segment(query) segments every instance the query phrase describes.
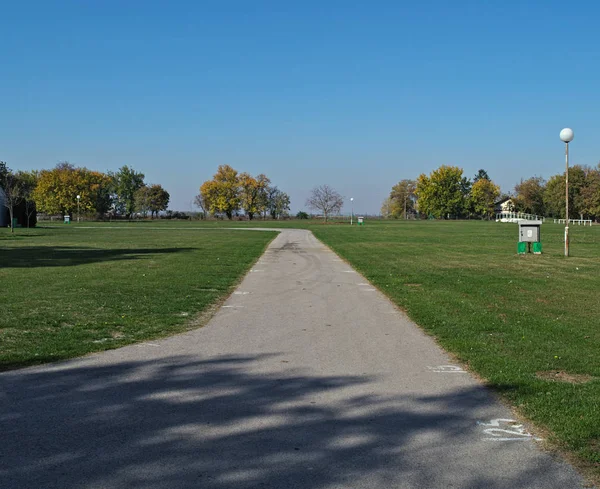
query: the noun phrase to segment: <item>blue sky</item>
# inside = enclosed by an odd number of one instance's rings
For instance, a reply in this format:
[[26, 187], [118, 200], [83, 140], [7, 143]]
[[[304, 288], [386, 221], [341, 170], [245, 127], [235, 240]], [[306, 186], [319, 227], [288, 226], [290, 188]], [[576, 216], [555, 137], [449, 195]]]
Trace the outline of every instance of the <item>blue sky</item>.
[[302, 210], [309, 190], [317, 184], [328, 183], [349, 199], [355, 197], [355, 212], [378, 212], [393, 183], [448, 164], [461, 166], [470, 177], [481, 167], [507, 192], [521, 179], [534, 175], [549, 176], [564, 170], [563, 148], [557, 134], [566, 125], [576, 130], [571, 150], [572, 163], [595, 165], [600, 159], [600, 45], [597, 31], [600, 3], [592, 1], [361, 1], [126, 1], [44, 1], [0, 2], [3, 43], [0, 49], [0, 157], [14, 169], [51, 168], [60, 160], [106, 172], [127, 164], [145, 173], [148, 183], [161, 183], [170, 192], [172, 209], [187, 210], [202, 181], [210, 178], [220, 163], [254, 174], [263, 172], [292, 197], [292, 211]]

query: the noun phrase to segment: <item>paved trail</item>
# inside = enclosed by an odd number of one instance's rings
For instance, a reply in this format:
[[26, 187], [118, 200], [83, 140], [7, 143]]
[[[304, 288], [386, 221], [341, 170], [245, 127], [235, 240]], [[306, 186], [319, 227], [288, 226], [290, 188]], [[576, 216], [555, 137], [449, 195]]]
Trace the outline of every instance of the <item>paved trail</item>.
[[581, 480], [569, 466], [542, 452], [524, 429], [510, 422], [511, 412], [496, 402], [469, 374], [454, 370], [448, 357], [369, 283], [306, 231], [283, 231], [207, 327], [177, 337], [136, 345], [55, 365], [0, 374], [0, 489], [103, 489], [344, 488], [389, 489], [393, 488], [566, 489], [583, 487]]

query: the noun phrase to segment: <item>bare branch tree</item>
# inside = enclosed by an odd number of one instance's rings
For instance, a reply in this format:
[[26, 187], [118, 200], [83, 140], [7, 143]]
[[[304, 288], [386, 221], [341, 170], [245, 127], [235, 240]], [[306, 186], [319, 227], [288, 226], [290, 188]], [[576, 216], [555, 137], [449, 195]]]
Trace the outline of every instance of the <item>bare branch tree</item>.
[[195, 196], [194, 201], [194, 205], [199, 208], [201, 209], [201, 219], [206, 219], [207, 215], [208, 206], [207, 206], [203, 197], [202, 194], [199, 194]]
[[343, 205], [344, 201], [343, 197], [339, 193], [326, 184], [313, 188], [309, 197], [306, 201], [306, 206], [312, 209], [321, 211], [323, 214], [326, 222], [329, 216], [329, 215], [340, 211]]
[[14, 209], [23, 199], [23, 186], [21, 180], [9, 170], [2, 175], [2, 180], [0, 183], [0, 187], [2, 187], [4, 195], [3, 202], [4, 206], [9, 210], [10, 218], [11, 233], [14, 233]]

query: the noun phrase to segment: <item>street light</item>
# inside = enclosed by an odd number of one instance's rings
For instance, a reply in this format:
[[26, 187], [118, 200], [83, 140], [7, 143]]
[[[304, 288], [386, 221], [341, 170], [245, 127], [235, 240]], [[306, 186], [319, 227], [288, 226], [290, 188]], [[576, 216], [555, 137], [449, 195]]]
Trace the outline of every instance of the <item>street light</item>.
[[77, 214], [77, 222], [81, 221], [80, 220], [80, 200], [81, 196], [79, 195], [76, 196], [77, 200], [77, 209], [78, 207]]
[[565, 227], [565, 257], [569, 257], [569, 199], [568, 180], [569, 158], [569, 143], [574, 139], [574, 133], [572, 129], [568, 128], [563, 128], [560, 133], [560, 138], [565, 144], [565, 154], [566, 162], [565, 183], [566, 206]]
[[353, 200], [355, 199], [351, 198], [350, 201], [351, 199], [351, 226], [353, 223]]

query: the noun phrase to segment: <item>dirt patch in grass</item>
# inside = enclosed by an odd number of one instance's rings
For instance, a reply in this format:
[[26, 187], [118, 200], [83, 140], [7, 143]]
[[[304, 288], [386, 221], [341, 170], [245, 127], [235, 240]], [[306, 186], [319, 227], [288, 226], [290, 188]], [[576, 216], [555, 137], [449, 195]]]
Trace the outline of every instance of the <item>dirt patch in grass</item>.
[[582, 384], [587, 383], [595, 379], [594, 377], [584, 374], [571, 374], [567, 372], [563, 371], [541, 371], [536, 373], [536, 377], [542, 380], [561, 382], [564, 382], [574, 384]]
[[415, 283], [408, 283], [404, 284], [405, 286], [410, 287], [421, 287], [422, 285], [423, 284]]

